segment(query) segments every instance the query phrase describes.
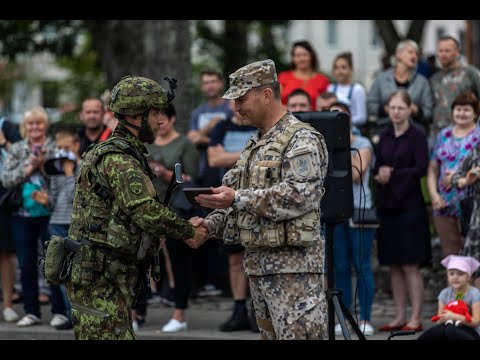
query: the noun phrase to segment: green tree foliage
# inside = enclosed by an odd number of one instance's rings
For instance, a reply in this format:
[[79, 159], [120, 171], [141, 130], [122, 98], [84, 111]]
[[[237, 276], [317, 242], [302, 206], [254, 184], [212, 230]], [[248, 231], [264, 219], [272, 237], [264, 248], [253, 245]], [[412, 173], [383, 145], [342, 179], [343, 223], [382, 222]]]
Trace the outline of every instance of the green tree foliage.
[[47, 50], [56, 55], [72, 55], [74, 50], [77, 36], [80, 29], [83, 29], [85, 23], [81, 20], [0, 20], [0, 54], [6, 57], [10, 60], [15, 60], [16, 55], [22, 53], [33, 53]]
[[[106, 88], [104, 78], [97, 57], [96, 52], [92, 50], [91, 39], [88, 30], [88, 22], [81, 20], [0, 20], [0, 55], [7, 60], [4, 67], [0, 71], [0, 78], [3, 84], [0, 87], [0, 95], [8, 104], [12, 91], [12, 84], [21, 78], [22, 73], [15, 61], [18, 55], [29, 55], [41, 52], [47, 51], [55, 55], [56, 61], [60, 67], [68, 70], [68, 78], [58, 84], [48, 81], [42, 81], [43, 87], [56, 90], [48, 93], [58, 93], [60, 97], [67, 93], [71, 95], [60, 100], [61, 120], [72, 121], [77, 119], [79, 104], [84, 97], [91, 96], [97, 96]], [[9, 69], [17, 69], [11, 76], [3, 76]], [[48, 106], [52, 106], [55, 101], [54, 99], [48, 99]], [[4, 77], [8, 77], [10, 81], [3, 83]]]

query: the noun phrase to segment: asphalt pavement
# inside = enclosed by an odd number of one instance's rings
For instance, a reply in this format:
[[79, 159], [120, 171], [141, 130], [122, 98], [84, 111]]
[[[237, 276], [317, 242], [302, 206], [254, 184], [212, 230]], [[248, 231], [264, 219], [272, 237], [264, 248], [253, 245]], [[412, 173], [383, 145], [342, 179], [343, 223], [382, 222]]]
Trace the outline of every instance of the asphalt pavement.
[[[188, 325], [188, 331], [173, 333], [161, 333], [162, 326], [170, 319], [173, 309], [162, 304], [149, 305], [146, 322], [137, 333], [138, 340], [260, 340], [260, 334], [250, 331], [222, 332], [218, 330], [219, 325], [230, 316], [234, 301], [225, 297], [211, 297], [209, 298], [198, 298], [190, 301], [190, 306], [186, 313], [186, 318]], [[20, 329], [15, 323], [10, 323], [0, 320], [0, 339], [7, 340], [74, 340], [73, 330], [57, 330], [47, 325], [51, 318], [50, 305], [42, 305], [42, 324]], [[394, 313], [393, 301], [387, 297], [374, 301], [372, 312], [372, 325], [376, 329], [386, 324], [393, 319]], [[429, 303], [424, 305], [423, 314], [423, 325], [425, 329], [430, 327], [434, 324], [429, 320], [431, 316], [435, 314], [437, 304]], [[366, 340], [387, 340], [391, 333], [377, 332], [372, 336], [368, 336]], [[419, 332], [414, 335], [402, 336], [396, 336], [392, 340], [410, 340], [418, 338]], [[15, 304], [14, 309], [23, 316], [22, 304]], [[354, 332], [350, 331], [352, 338], [356, 339]], [[343, 336], [337, 336], [336, 340], [343, 340]], [[354, 319], [357, 314], [353, 313]]]

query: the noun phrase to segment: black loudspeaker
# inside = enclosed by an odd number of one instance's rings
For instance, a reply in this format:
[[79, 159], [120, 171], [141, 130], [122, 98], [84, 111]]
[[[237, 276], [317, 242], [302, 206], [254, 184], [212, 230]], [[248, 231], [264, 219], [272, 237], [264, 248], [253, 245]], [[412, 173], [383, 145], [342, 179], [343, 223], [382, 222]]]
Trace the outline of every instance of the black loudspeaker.
[[320, 111], [322, 112], [296, 112], [292, 114], [302, 121], [310, 124], [324, 136], [328, 152], [328, 170], [324, 183], [325, 193], [321, 202], [321, 210], [322, 214], [321, 219], [321, 223], [339, 223], [352, 217], [353, 213], [352, 169], [351, 167], [350, 122], [349, 117], [346, 113], [340, 112]]

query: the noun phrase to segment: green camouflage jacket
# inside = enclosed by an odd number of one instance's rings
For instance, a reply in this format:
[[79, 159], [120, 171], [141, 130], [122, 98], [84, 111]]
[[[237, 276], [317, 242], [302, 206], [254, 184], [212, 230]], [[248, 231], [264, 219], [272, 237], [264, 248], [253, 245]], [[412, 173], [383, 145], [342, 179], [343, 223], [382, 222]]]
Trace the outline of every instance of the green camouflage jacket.
[[[153, 175], [143, 154], [147, 152], [143, 143], [119, 123], [115, 131], [108, 140], [91, 146], [84, 156], [76, 181], [72, 220], [69, 233], [70, 238], [78, 241], [85, 239], [108, 246], [124, 256], [135, 256], [138, 250], [143, 231], [157, 239], [162, 235], [177, 239], [185, 239], [193, 237], [194, 229], [189, 222], [178, 217], [158, 200], [151, 180]], [[106, 181], [108, 185], [104, 186]]]

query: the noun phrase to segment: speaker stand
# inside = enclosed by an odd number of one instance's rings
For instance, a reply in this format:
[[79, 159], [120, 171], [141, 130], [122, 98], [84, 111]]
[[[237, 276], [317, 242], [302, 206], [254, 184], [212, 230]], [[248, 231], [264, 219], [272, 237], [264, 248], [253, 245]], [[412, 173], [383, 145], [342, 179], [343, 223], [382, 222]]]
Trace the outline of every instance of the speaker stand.
[[333, 287], [334, 285], [334, 258], [333, 254], [334, 238], [334, 223], [326, 222], [326, 243], [327, 265], [327, 289], [326, 294], [328, 306], [328, 328], [329, 340], [335, 340], [335, 313], [339, 321], [345, 340], [352, 340], [345, 320], [345, 316], [349, 322], [357, 335], [359, 340], [367, 340], [359, 328], [353, 317], [342, 301], [341, 294], [341, 290]]

